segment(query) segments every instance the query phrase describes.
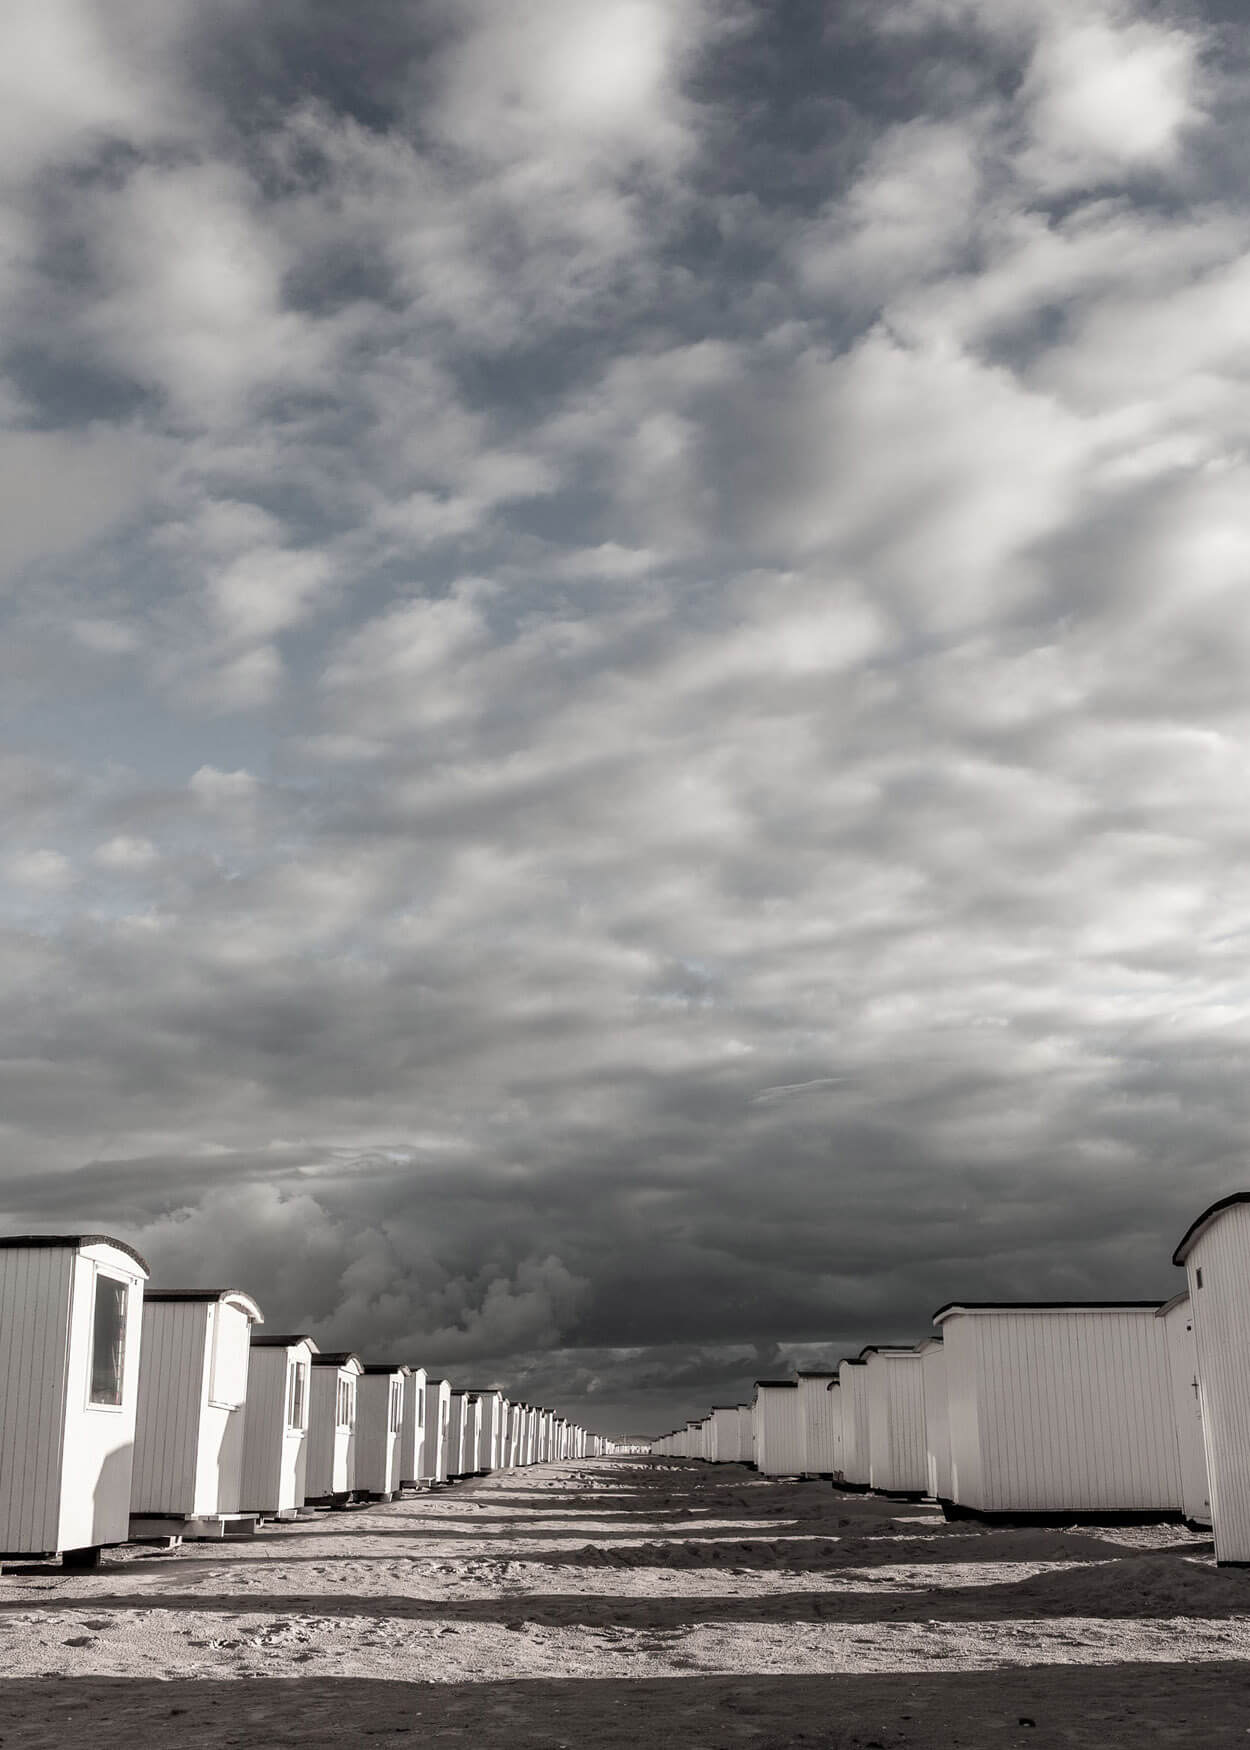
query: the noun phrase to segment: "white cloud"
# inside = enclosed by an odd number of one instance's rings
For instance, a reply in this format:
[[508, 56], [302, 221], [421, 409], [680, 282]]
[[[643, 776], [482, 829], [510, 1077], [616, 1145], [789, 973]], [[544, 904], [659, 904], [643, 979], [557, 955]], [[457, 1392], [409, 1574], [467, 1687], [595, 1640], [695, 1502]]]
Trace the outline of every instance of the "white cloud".
[[1051, 192], [1083, 188], [1122, 176], [1168, 166], [1176, 156], [1184, 129], [1198, 119], [1196, 75], [1197, 43], [1190, 33], [1137, 19], [1075, 14], [1061, 16], [1044, 29], [1019, 94], [1031, 133], [1031, 143], [1020, 159], [1021, 168]]
[[11, 883], [30, 890], [50, 894], [57, 894], [68, 890], [77, 878], [73, 865], [66, 855], [51, 848], [33, 848], [28, 850], [11, 852], [4, 860], [4, 872]]
[[158, 859], [158, 853], [151, 840], [135, 835], [119, 834], [98, 846], [92, 854], [93, 862], [111, 872], [120, 873], [140, 873], [150, 868]]

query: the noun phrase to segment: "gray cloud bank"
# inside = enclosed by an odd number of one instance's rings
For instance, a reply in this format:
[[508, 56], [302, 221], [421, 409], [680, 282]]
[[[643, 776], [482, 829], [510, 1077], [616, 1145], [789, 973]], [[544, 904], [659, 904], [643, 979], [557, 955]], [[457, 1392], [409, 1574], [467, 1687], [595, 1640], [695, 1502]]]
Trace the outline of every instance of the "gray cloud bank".
[[136, 1241], [165, 1281], [237, 1280], [279, 1321], [638, 1425], [662, 1427], [777, 1366], [916, 1334], [949, 1296], [1169, 1293], [1168, 1245], [1207, 1199], [1245, 1181], [1250, 514], [1244, 45], [1221, 10], [1077, 0], [893, 0], [833, 9], [677, 0], [415, 0], [411, 6], [22, 0], [0, 108], [0, 463], [4, 844], [0, 864], [0, 1217], [6, 1227], [98, 1225]]

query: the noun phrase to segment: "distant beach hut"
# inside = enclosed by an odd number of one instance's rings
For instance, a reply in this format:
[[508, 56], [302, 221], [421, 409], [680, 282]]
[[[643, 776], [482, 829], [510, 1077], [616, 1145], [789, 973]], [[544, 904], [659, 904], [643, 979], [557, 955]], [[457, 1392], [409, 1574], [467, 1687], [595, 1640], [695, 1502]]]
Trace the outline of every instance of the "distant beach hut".
[[132, 1536], [165, 1531], [191, 1537], [223, 1537], [227, 1522], [242, 1516], [243, 1447], [252, 1327], [264, 1322], [260, 1308], [250, 1296], [237, 1289], [148, 1290], [145, 1294], [131, 1507]]
[[241, 1501], [243, 1511], [269, 1517], [294, 1516], [304, 1504], [306, 1495], [307, 1443], [312, 1358], [319, 1350], [310, 1336], [258, 1334], [252, 1330], [243, 1434]]
[[366, 1363], [357, 1388], [357, 1413], [354, 1487], [359, 1492], [387, 1502], [400, 1491], [400, 1468], [405, 1386], [409, 1371], [406, 1365], [398, 1363]]
[[866, 1362], [859, 1358], [847, 1358], [839, 1363], [839, 1392], [842, 1414], [842, 1484], [853, 1489], [869, 1487], [870, 1465], [868, 1388]]
[[709, 1420], [707, 1441], [708, 1455], [711, 1460], [718, 1463], [739, 1462], [741, 1454], [740, 1425], [737, 1406], [713, 1406]]
[[1195, 1335], [1189, 1292], [1184, 1291], [1164, 1304], [1156, 1315], [1165, 1322], [1180, 1470], [1181, 1506], [1185, 1519], [1193, 1525], [1211, 1526], [1212, 1518]]
[[840, 1467], [840, 1401], [837, 1395], [837, 1372], [828, 1370], [802, 1370], [796, 1375], [803, 1440], [803, 1470], [805, 1474], [832, 1478]]
[[450, 1382], [442, 1378], [427, 1379], [426, 1396], [425, 1434], [421, 1454], [419, 1480], [433, 1484], [446, 1484], [449, 1479], [449, 1434], [451, 1387]]
[[502, 1445], [503, 1392], [495, 1388], [474, 1388], [477, 1399], [476, 1457], [473, 1468], [481, 1474], [500, 1468]]
[[62, 1553], [67, 1565], [94, 1566], [101, 1548], [128, 1538], [146, 1262], [124, 1242], [102, 1234], [0, 1236], [0, 1553], [17, 1555]]
[[1222, 1565], [1250, 1565], [1250, 1192], [1237, 1192], [1214, 1203], [1190, 1226], [1174, 1253], [1174, 1262], [1186, 1269], [1194, 1337], [1216, 1559]]
[[935, 1499], [943, 1502], [951, 1500], [951, 1458], [944, 1347], [941, 1338], [928, 1338], [918, 1346], [921, 1358], [924, 1405], [927, 1493]]
[[400, 1440], [400, 1474], [401, 1486], [415, 1486], [423, 1475], [428, 1377], [425, 1367], [410, 1368], [404, 1391], [403, 1418]]
[[753, 1440], [754, 1416], [752, 1404], [743, 1404], [738, 1406], [739, 1427], [738, 1448], [741, 1463], [754, 1467], [754, 1445]]
[[365, 1366], [356, 1354], [349, 1352], [316, 1353], [312, 1358], [306, 1487], [309, 1502], [342, 1505], [355, 1490], [355, 1458], [358, 1384]]
[[1180, 1472], [1165, 1321], [1155, 1317], [1162, 1302], [949, 1303], [933, 1316], [944, 1338], [951, 1451], [951, 1496], [956, 1508], [982, 1514], [1179, 1514]]
[[450, 1479], [455, 1480], [471, 1476], [477, 1471], [477, 1394], [467, 1388], [452, 1388], [448, 1432], [448, 1467]]
[[792, 1380], [756, 1380], [754, 1402], [754, 1446], [756, 1467], [762, 1474], [799, 1476], [803, 1468], [803, 1436], [797, 1382]]
[[921, 1353], [914, 1347], [872, 1346], [861, 1353], [866, 1365], [869, 1436], [869, 1484], [872, 1489], [889, 1495], [924, 1496], [928, 1483]]

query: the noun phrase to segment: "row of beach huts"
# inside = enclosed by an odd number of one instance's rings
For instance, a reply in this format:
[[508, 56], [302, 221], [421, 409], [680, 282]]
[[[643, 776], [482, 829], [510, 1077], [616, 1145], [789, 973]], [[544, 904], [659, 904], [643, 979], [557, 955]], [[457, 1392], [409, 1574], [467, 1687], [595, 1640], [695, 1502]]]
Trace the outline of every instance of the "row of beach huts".
[[651, 1443], [655, 1454], [753, 1465], [766, 1476], [823, 1476], [844, 1487], [939, 1501], [949, 1516], [1092, 1518], [1175, 1517], [1212, 1530], [1218, 1563], [1250, 1565], [1250, 1193], [1241, 1192], [1213, 1204], [1188, 1228], [1173, 1257], [1187, 1272], [1187, 1288], [1166, 1302], [949, 1302], [934, 1314], [935, 1333], [916, 1345], [869, 1346], [828, 1371], [801, 1371], [793, 1378], [756, 1381], [751, 1404], [724, 1405]]
[[457, 1387], [411, 1363], [365, 1361], [353, 1352], [323, 1352], [307, 1334], [268, 1334], [257, 1300], [238, 1289], [151, 1289], [146, 1262], [126, 1243], [103, 1234], [0, 1236], [0, 1555], [60, 1554], [69, 1565], [94, 1566], [101, 1548], [138, 1538], [217, 1537], [245, 1532], [263, 1518], [295, 1518], [316, 1508], [395, 1498], [404, 1488], [439, 1485], [501, 1469], [601, 1455], [605, 1440], [547, 1408], [512, 1400], [500, 1389]]

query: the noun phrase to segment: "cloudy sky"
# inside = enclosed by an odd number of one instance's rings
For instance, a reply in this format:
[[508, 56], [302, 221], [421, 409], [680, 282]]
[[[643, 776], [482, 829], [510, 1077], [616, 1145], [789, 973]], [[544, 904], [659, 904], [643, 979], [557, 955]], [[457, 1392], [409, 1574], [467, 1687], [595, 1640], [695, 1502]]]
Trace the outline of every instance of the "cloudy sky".
[[1138, 0], [270, 0], [18, 0], [0, 76], [0, 561], [3, 583], [0, 899], [0, 1223], [11, 1230], [101, 1227], [137, 1244], [164, 1285], [235, 1283], [255, 1293], [274, 1323], [548, 1401], [599, 1426], [664, 1428], [783, 1366], [925, 1333], [932, 1308], [952, 1297], [1170, 1294], [1169, 1247], [1208, 1200], [1248, 1182], [1250, 972], [1250, 74], [1232, 0], [1176, 10]]

